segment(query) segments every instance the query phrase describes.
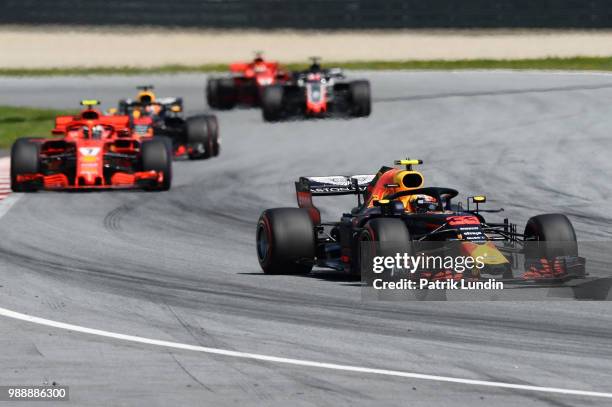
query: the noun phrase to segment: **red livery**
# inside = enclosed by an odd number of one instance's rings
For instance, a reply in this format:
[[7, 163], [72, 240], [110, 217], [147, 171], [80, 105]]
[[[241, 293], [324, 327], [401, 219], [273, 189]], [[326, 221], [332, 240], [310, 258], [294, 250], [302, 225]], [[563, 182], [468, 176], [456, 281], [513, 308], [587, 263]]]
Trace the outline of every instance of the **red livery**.
[[98, 189], [121, 188], [141, 188], [151, 190], [168, 190], [171, 185], [172, 168], [171, 153], [164, 141], [131, 134], [129, 116], [106, 116], [94, 108], [100, 102], [94, 101], [84, 101], [80, 103], [87, 107], [80, 114], [73, 116], [58, 116], [52, 133], [58, 137], [46, 139], [42, 138], [22, 138], [17, 140], [11, 148], [11, 186], [14, 192], [22, 192], [35, 191], [39, 189]]
[[249, 62], [238, 62], [230, 64], [229, 68], [232, 76], [225, 77], [211, 78], [207, 81], [206, 94], [206, 98], [210, 107], [217, 109], [231, 109], [238, 105], [253, 107], [260, 105], [262, 92], [266, 86], [282, 83], [290, 79], [290, 75], [279, 66], [278, 62], [274, 61], [265, 61], [262, 57], [261, 53], [257, 53], [253, 61]]

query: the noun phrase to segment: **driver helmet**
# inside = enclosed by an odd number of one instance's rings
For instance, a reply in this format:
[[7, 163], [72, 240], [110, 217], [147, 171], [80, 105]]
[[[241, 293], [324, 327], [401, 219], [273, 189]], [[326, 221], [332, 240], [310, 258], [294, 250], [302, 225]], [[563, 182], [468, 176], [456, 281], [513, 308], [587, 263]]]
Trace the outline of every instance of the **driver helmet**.
[[97, 125], [93, 127], [92, 132], [92, 138], [95, 139], [101, 139], [103, 134], [103, 126], [99, 125]]
[[435, 211], [437, 208], [437, 201], [435, 198], [428, 195], [421, 194], [417, 194], [410, 197], [409, 202], [409, 208], [411, 212], [419, 213]]

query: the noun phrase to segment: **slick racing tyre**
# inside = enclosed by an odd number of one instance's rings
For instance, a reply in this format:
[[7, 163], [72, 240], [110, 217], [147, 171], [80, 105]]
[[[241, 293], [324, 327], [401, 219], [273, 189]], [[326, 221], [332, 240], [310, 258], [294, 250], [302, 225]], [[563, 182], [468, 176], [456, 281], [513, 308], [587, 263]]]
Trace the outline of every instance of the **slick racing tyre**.
[[167, 148], [171, 153], [173, 156], [174, 150], [174, 145], [173, 141], [170, 137], [161, 135], [157, 136], [158, 135], [154, 136], [154, 139], [160, 140], [165, 144]]
[[165, 191], [170, 189], [172, 180], [172, 152], [168, 147], [167, 142], [162, 139], [154, 138], [154, 139], [143, 141], [141, 148], [141, 167], [143, 171], [154, 171], [163, 173], [163, 181], [147, 187], [144, 189], [155, 191]]
[[578, 248], [576, 236], [573, 226], [568, 218], [562, 214], [541, 214], [533, 217], [529, 219], [526, 225], [524, 233], [525, 237], [525, 257], [528, 259], [538, 259], [542, 258], [551, 259], [558, 256], [578, 256]]
[[222, 110], [228, 110], [234, 108], [237, 102], [237, 90], [233, 78], [216, 78], [210, 79], [207, 83], [206, 92], [206, 98], [208, 103], [211, 108]]
[[215, 78], [211, 78], [207, 80], [206, 89], [206, 99], [209, 107], [214, 109], [218, 109], [220, 104], [219, 101], [219, 79]]
[[189, 159], [204, 159], [209, 158], [214, 155], [214, 148], [215, 140], [210, 131], [209, 116], [205, 115], [191, 117], [186, 119], [186, 129], [187, 137], [188, 155]]
[[37, 185], [31, 183], [29, 184], [17, 183], [17, 176], [28, 174], [38, 174], [40, 169], [39, 152], [39, 145], [25, 138], [20, 139], [16, 140], [11, 149], [11, 162], [10, 166], [11, 188], [14, 192], [33, 192], [37, 190]]
[[366, 117], [370, 115], [371, 111], [371, 97], [369, 81], [363, 80], [351, 82], [349, 87], [351, 104], [351, 112], [354, 117]]
[[209, 133], [212, 138], [212, 148], [211, 155], [214, 157], [219, 155], [220, 151], [219, 129], [217, 117], [213, 115], [209, 115], [207, 118], [208, 127]]
[[273, 85], [264, 87], [262, 94], [262, 98], [261, 102], [263, 119], [268, 122], [280, 120], [282, 111], [282, 107], [284, 90], [282, 86], [277, 86]]
[[357, 257], [356, 267], [352, 270], [354, 274], [363, 273], [368, 277], [373, 277], [373, 256], [385, 256], [394, 257], [398, 253], [402, 254], [407, 252], [410, 256], [413, 252], [413, 244], [411, 235], [406, 225], [401, 219], [393, 218], [376, 218], [367, 222], [358, 238], [356, 251]]
[[256, 234], [256, 244], [258, 259], [262, 270], [267, 274], [306, 274], [312, 270], [315, 253], [315, 242], [314, 225], [307, 211], [300, 208], [278, 208], [265, 210], [259, 218]]

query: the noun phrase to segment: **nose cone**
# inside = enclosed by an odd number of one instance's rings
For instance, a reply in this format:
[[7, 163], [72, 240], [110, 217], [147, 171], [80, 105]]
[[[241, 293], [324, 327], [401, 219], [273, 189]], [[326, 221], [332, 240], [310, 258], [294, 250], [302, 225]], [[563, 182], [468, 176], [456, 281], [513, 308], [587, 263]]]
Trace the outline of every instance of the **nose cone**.
[[88, 186], [99, 185], [101, 182], [103, 170], [104, 150], [103, 142], [96, 140], [86, 140], [80, 144], [78, 150], [77, 171], [79, 182], [79, 184]]
[[83, 176], [84, 184], [89, 186], [94, 185], [95, 185], [97, 177], [96, 174], [92, 173], [84, 173]]
[[481, 243], [463, 242], [463, 251], [468, 255], [477, 260], [481, 261], [486, 265], [497, 265], [509, 263], [507, 258], [500, 252], [494, 244], [490, 242]]
[[321, 104], [314, 103], [313, 105], [312, 103], [311, 109], [310, 109], [312, 113], [320, 113], [324, 110], [323, 109]]

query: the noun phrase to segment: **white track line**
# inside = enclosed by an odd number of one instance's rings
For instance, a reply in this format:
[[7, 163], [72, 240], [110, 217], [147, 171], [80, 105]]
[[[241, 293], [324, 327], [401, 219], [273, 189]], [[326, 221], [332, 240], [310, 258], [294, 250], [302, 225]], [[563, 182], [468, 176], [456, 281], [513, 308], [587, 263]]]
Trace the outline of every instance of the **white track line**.
[[10, 194], [4, 198], [0, 199], [0, 218], [2, 218], [9, 210], [23, 195], [21, 194]]
[[3, 308], [0, 308], [0, 315], [19, 320], [60, 329], [126, 341], [177, 349], [193, 351], [245, 359], [307, 367], [366, 374], [398, 377], [478, 386], [547, 393], [612, 399], [612, 393], [590, 391], [537, 386], [459, 378], [399, 371], [353, 366], [279, 357], [214, 348], [205, 347], [148, 338], [117, 333], [70, 324], [28, 315]]

